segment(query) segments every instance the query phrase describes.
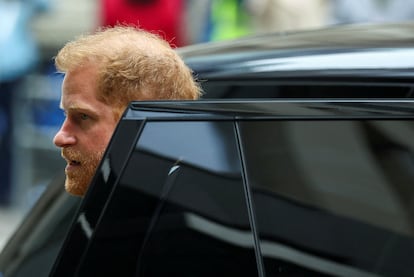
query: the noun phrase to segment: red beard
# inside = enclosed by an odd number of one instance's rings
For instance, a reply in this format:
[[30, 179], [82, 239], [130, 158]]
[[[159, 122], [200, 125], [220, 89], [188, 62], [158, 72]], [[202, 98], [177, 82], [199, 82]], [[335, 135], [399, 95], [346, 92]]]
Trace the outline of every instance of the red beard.
[[83, 196], [86, 192], [99, 164], [103, 156], [103, 152], [87, 153], [82, 153], [79, 151], [69, 148], [62, 148], [62, 157], [67, 161], [67, 165], [65, 169], [66, 177], [65, 184], [65, 188], [67, 192], [73, 195], [78, 196]]

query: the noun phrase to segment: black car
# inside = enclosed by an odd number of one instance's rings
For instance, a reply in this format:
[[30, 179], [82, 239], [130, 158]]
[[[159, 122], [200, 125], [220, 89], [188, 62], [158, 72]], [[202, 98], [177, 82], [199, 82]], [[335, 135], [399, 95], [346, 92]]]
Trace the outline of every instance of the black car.
[[414, 76], [414, 63], [412, 59], [414, 52], [414, 24], [410, 22], [381, 25], [356, 25], [332, 27], [315, 31], [255, 36], [230, 41], [185, 47], [178, 50], [189, 66], [194, 69], [205, 90], [205, 98], [318, 98], [322, 99], [339, 98], [403, 98], [412, 97], [412, 83]]
[[204, 99], [197, 101], [171, 102], [143, 102], [131, 103], [118, 126], [87, 194], [83, 199], [68, 196], [63, 189], [63, 176], [59, 174], [0, 254], [0, 270], [6, 277], [23, 276], [412, 276], [414, 247], [413, 183], [414, 179], [414, 107], [411, 99], [414, 63], [411, 58], [414, 53], [414, 25], [407, 23], [397, 25], [340, 27], [320, 31], [255, 37], [226, 42], [187, 47], [179, 50], [205, 87]]

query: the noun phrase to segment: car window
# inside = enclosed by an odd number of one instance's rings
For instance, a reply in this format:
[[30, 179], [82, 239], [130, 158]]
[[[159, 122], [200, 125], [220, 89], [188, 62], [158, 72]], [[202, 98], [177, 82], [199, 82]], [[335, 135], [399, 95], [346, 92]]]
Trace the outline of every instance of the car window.
[[143, 129], [135, 148], [110, 198], [100, 221], [94, 232], [92, 241], [80, 265], [79, 276], [240, 276], [257, 276], [255, 249], [247, 208], [245, 192], [242, 179], [238, 148], [235, 139], [233, 122], [196, 122], [148, 122]]
[[[81, 261], [84, 254], [91, 244], [95, 230], [107, 203], [116, 184], [122, 172], [129, 157], [141, 128], [142, 121], [136, 120], [122, 120], [118, 125], [109, 145], [107, 152], [102, 161], [95, 175], [87, 194], [83, 197], [80, 207], [75, 215], [74, 220], [53, 267], [50, 276], [76, 276]], [[112, 143], [113, 140], [118, 143]]]
[[275, 121], [244, 121], [239, 123], [248, 179], [252, 192], [265, 268], [267, 276], [289, 276], [301, 273], [335, 276], [411, 276], [414, 269], [410, 259], [414, 254], [414, 218], [413, 214], [414, 176], [414, 126], [412, 121], [394, 120], [281, 120]]

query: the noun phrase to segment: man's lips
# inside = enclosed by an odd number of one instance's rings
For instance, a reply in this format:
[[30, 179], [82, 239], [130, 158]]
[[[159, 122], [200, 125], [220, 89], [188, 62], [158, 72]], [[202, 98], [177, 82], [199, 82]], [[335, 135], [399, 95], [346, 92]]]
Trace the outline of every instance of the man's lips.
[[62, 158], [66, 161], [67, 165], [66, 167], [66, 171], [69, 170], [76, 170], [82, 167], [85, 163], [85, 162], [80, 152], [76, 150], [67, 148], [63, 148], [61, 152], [61, 154]]
[[67, 163], [66, 170], [67, 171], [73, 170], [80, 167], [81, 166], [81, 162], [74, 160], [70, 160], [66, 159]]
[[64, 156], [62, 156], [66, 161], [68, 165], [80, 165], [81, 163], [80, 161], [75, 159]]
[[82, 165], [81, 164], [79, 161], [71, 160], [67, 162], [69, 163], [67, 164], [74, 166]]

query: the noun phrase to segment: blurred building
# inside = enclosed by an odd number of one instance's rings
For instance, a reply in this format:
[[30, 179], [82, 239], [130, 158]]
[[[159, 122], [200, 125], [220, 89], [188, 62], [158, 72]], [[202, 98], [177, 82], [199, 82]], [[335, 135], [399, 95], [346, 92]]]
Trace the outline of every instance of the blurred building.
[[0, 104], [0, 205], [8, 205], [13, 201], [15, 189], [14, 182], [14, 174], [16, 162], [15, 151], [15, 141], [14, 139], [16, 131], [15, 106], [15, 100], [21, 89], [22, 83], [26, 75], [34, 71], [39, 61], [39, 53], [36, 40], [29, 27], [33, 18], [47, 9], [47, 0], [16, 0], [12, 1], [0, 0]]
[[414, 2], [403, 0], [331, 0], [330, 18], [331, 18], [330, 24], [366, 23], [373, 22], [390, 22], [410, 20], [414, 19]]
[[252, 27], [255, 33], [283, 32], [288, 31], [312, 29], [313, 28], [319, 28], [325, 25], [327, 21], [329, 11], [329, 0], [244, 0], [245, 6], [251, 17]]

